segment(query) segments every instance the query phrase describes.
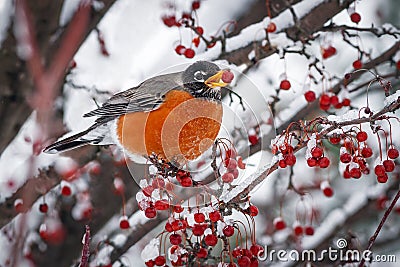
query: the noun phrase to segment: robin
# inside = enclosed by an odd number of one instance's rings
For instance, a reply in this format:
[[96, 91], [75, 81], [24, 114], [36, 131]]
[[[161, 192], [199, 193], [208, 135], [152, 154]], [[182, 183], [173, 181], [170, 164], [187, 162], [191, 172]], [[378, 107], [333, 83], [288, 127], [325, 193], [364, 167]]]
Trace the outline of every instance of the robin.
[[222, 80], [223, 73], [230, 70], [221, 70], [216, 64], [205, 61], [198, 61], [188, 67], [183, 71], [153, 77], [132, 88], [114, 95], [100, 107], [84, 115], [84, 117], [97, 116], [94, 124], [84, 131], [59, 141], [45, 148], [44, 153], [56, 153], [68, 150], [88, 144], [95, 145], [105, 145], [116, 144], [133, 159], [137, 156], [147, 157], [153, 153], [169, 161], [181, 162], [187, 160], [192, 160], [198, 157], [212, 145], [219, 132], [222, 119], [222, 109], [220, 88], [229, 84]]

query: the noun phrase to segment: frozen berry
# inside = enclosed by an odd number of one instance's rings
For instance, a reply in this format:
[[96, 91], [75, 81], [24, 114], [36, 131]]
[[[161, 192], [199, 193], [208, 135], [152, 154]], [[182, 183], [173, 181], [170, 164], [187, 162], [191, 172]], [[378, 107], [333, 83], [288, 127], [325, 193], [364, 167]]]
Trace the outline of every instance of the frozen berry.
[[311, 226], [306, 226], [304, 230], [305, 234], [310, 236], [314, 235], [314, 228]]
[[120, 221], [120, 229], [128, 229], [130, 226], [129, 221], [127, 219], [123, 219], [121, 220]]
[[375, 166], [374, 171], [377, 176], [382, 176], [384, 175], [386, 171], [384, 166], [379, 164]]
[[193, 58], [195, 55], [195, 51], [193, 49], [189, 48], [187, 48], [184, 53], [185, 57], [188, 58]]
[[177, 45], [179, 46], [176, 46], [175, 51], [178, 55], [182, 55], [184, 54], [186, 50], [185, 46], [181, 45]]
[[284, 230], [282, 229], [286, 228], [286, 224], [282, 218], [280, 217], [278, 217], [274, 219], [273, 223], [276, 230]]
[[388, 157], [391, 159], [395, 159], [399, 157], [399, 151], [395, 148], [390, 148], [387, 152]]
[[47, 213], [48, 209], [48, 205], [45, 203], [43, 203], [39, 205], [39, 211], [43, 213]]
[[150, 207], [146, 208], [145, 212], [145, 216], [148, 218], [152, 218], [156, 217], [157, 213], [156, 209], [153, 207]]
[[327, 168], [330, 164], [330, 162], [329, 158], [325, 157], [323, 157], [319, 160], [319, 164], [320, 168]]
[[155, 264], [158, 266], [164, 266], [166, 262], [166, 260], [164, 256], [158, 255], [160, 256], [157, 256], [154, 260]]
[[230, 225], [228, 225], [224, 227], [223, 230], [223, 234], [228, 237], [232, 236], [234, 233], [234, 227]]
[[234, 75], [231, 71], [227, 70], [228, 71], [224, 71], [221, 78], [223, 82], [228, 83], [229, 83], [233, 80], [234, 76]]
[[367, 140], [368, 136], [366, 132], [362, 131], [361, 131], [357, 133], [356, 137], [359, 142], [363, 142]]
[[268, 33], [272, 33], [276, 31], [276, 24], [274, 22], [270, 22], [267, 27], [267, 29], [266, 29]]
[[311, 153], [314, 158], [318, 158], [322, 156], [323, 154], [323, 150], [319, 147], [314, 147], [311, 151]]
[[306, 92], [305, 91], [304, 96], [307, 102], [312, 102], [316, 100], [316, 96], [315, 92], [314, 92], [310, 90]]
[[372, 156], [373, 154], [373, 152], [371, 148], [369, 147], [363, 147], [361, 151], [361, 155], [365, 158], [368, 158]]
[[71, 188], [67, 185], [63, 185], [65, 186], [62, 186], [61, 193], [63, 196], [70, 196], [72, 192]]
[[196, 10], [200, 8], [200, 1], [193, 1], [192, 4], [192, 9], [195, 10]]
[[174, 233], [176, 234], [171, 234], [169, 238], [170, 239], [170, 243], [173, 245], [178, 245], [182, 242], [182, 238], [181, 235]]
[[384, 167], [386, 172], [392, 172], [395, 168], [395, 164], [393, 160], [385, 160], [383, 161], [383, 165]]
[[204, 29], [201, 27], [199, 26], [195, 28], [196, 32], [200, 35], [202, 35], [204, 33]]
[[361, 60], [357, 59], [359, 60], [355, 60], [352, 64], [354, 69], [358, 69], [362, 68], [362, 64]]

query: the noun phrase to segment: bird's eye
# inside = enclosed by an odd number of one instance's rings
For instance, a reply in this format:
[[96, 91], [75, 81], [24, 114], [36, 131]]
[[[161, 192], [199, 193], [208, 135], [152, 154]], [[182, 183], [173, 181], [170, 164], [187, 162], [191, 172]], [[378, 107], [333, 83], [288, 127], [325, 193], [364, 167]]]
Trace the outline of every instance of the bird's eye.
[[194, 74], [194, 79], [197, 81], [204, 81], [204, 77], [205, 73], [201, 71], [196, 71]]

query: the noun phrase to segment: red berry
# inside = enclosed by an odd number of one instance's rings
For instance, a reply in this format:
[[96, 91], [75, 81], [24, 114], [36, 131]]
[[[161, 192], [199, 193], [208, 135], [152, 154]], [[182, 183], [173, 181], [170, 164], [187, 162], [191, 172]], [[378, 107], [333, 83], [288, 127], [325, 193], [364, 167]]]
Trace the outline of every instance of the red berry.
[[158, 255], [160, 256], [157, 256], [154, 260], [155, 264], [158, 266], [164, 266], [166, 262], [166, 260], [164, 256]]
[[126, 219], [121, 219], [120, 222], [119, 227], [120, 225], [120, 229], [126, 229], [130, 228], [130, 225], [128, 220]]
[[351, 14], [350, 17], [351, 21], [357, 24], [361, 21], [361, 17], [359, 13], [355, 12]]
[[330, 103], [331, 100], [330, 96], [327, 94], [323, 94], [320, 96], [320, 100], [319, 101], [321, 105], [330, 105], [331, 101]]
[[350, 172], [346, 167], [346, 169], [343, 173], [343, 177], [346, 179], [348, 179], [352, 177]]
[[234, 76], [234, 75], [231, 71], [227, 70], [228, 71], [224, 71], [221, 78], [223, 82], [228, 83], [229, 83], [233, 80]]
[[61, 190], [61, 194], [65, 196], [70, 196], [72, 192], [71, 188], [67, 185], [64, 185]]
[[327, 197], [332, 197], [334, 193], [333, 189], [331, 188], [333, 187], [328, 186], [326, 187], [322, 190], [324, 195]]
[[358, 179], [360, 178], [362, 174], [360, 169], [355, 167], [356, 168], [352, 168], [350, 171], [350, 174], [352, 178]]
[[222, 181], [226, 183], [231, 183], [234, 179], [234, 175], [232, 173], [228, 172], [222, 175]]
[[279, 160], [278, 164], [280, 168], [286, 168], [287, 166], [286, 161], [282, 159], [283, 160]]
[[359, 60], [355, 60], [352, 64], [354, 69], [358, 69], [362, 68], [362, 64], [361, 60], [357, 59]]
[[383, 174], [385, 175], [377, 176], [377, 181], [380, 183], [386, 183], [388, 179], [388, 177], [386, 173]]
[[162, 19], [163, 23], [168, 27], [172, 27], [176, 25], [176, 19], [174, 15], [170, 15], [172, 16], [163, 16]]
[[252, 254], [252, 255], [256, 257], [261, 255], [264, 251], [264, 248], [261, 246], [257, 244], [253, 244], [250, 248], [250, 250]]
[[204, 29], [201, 27], [199, 26], [195, 28], [196, 32], [200, 35], [202, 35], [204, 33]]
[[211, 246], [211, 247], [215, 246], [218, 242], [218, 239], [216, 235], [210, 234], [211, 235], [206, 235], [204, 238], [204, 244], [205, 242], [207, 246]]
[[233, 249], [232, 252], [232, 256], [235, 258], [239, 257], [242, 253], [242, 249], [239, 247], [237, 247]]
[[185, 177], [181, 180], [180, 184], [184, 187], [191, 187], [193, 184], [193, 182], [191, 178], [189, 177]]
[[195, 224], [192, 229], [192, 231], [193, 235], [198, 236], [200, 236], [204, 234], [205, 228], [204, 229], [203, 225], [199, 224]]
[[195, 51], [193, 49], [189, 48], [187, 48], [184, 53], [185, 57], [188, 58], [193, 58], [195, 55]]
[[329, 158], [325, 157], [323, 157], [319, 160], [319, 164], [320, 168], [327, 168], [330, 164], [330, 162]]
[[382, 176], [386, 174], [386, 171], [384, 166], [379, 164], [375, 166], [374, 171], [377, 176]]
[[216, 222], [220, 220], [221, 219], [221, 215], [219, 211], [215, 210], [215, 211], [209, 213], [209, 218], [211, 222]]
[[204, 248], [200, 248], [197, 253], [197, 258], [206, 258], [208, 254], [208, 251]]
[[194, 219], [197, 223], [201, 223], [205, 221], [205, 215], [202, 213], [195, 213], [194, 215]]
[[363, 142], [367, 140], [368, 136], [366, 132], [362, 131], [361, 131], [357, 133], [356, 137], [359, 142]]
[[169, 205], [168, 200], [164, 199], [160, 200], [157, 200], [154, 204], [155, 209], [158, 210], [165, 210], [169, 209]]
[[47, 213], [48, 209], [48, 205], [45, 203], [43, 203], [39, 205], [39, 211], [43, 213]]
[[272, 33], [276, 31], [276, 24], [274, 22], [270, 22], [267, 27], [267, 29], [266, 29], [268, 33]]
[[223, 230], [223, 234], [228, 237], [232, 236], [234, 233], [234, 227], [230, 225], [228, 225], [224, 227]]
[[293, 166], [296, 162], [296, 158], [294, 154], [286, 154], [284, 158], [287, 165], [289, 166]]
[[200, 1], [193, 1], [192, 4], [192, 9], [195, 10], [196, 10], [200, 8]]
[[254, 217], [258, 215], [259, 211], [257, 207], [254, 205], [250, 205], [248, 209], [249, 209], [249, 212], [250, 216]]
[[258, 137], [255, 135], [249, 135], [248, 137], [250, 144], [254, 146], [255, 145], [258, 143]]
[[291, 86], [290, 82], [289, 81], [285, 79], [286, 80], [282, 80], [280, 83], [280, 89], [285, 90], [289, 90]]
[[153, 207], [150, 207], [146, 208], [145, 212], [145, 216], [148, 218], [152, 218], [156, 217], [157, 213], [155, 208]]
[[155, 265], [155, 264], [154, 260], [148, 260], [150, 261], [146, 261], [145, 264], [147, 267], [154, 267]]
[[303, 233], [303, 227], [300, 225], [296, 225], [293, 230], [295, 235], [298, 236], [302, 235]]
[[342, 101], [343, 106], [350, 106], [351, 102], [351, 100], [347, 98], [344, 98]]
[[371, 148], [369, 147], [363, 147], [361, 151], [361, 155], [365, 158], [368, 158], [372, 156], [373, 154], [373, 152]]
[[307, 102], [312, 102], [316, 100], [316, 96], [315, 92], [314, 92], [310, 90], [306, 92], [305, 91], [304, 96]]
[[311, 150], [311, 154], [314, 158], [318, 158], [322, 156], [323, 154], [323, 150], [319, 147], [315, 147]]
[[387, 152], [388, 157], [391, 159], [395, 159], [399, 157], [399, 151], [395, 148], [390, 148]]
[[286, 228], [286, 224], [282, 218], [280, 217], [278, 217], [274, 219], [273, 223], [276, 230], [281, 230], [285, 228]]
[[184, 208], [180, 205], [176, 205], [173, 207], [174, 211], [174, 212], [179, 213], [183, 212], [184, 210]]
[[316, 159], [312, 157], [310, 158], [308, 158], [307, 161], [307, 165], [310, 167], [315, 167], [317, 164], [317, 159]]
[[25, 207], [22, 199], [16, 199], [14, 202], [14, 207], [16, 211], [16, 212], [20, 213], [28, 211], [27, 210], [27, 208]]
[[311, 226], [306, 226], [305, 229], [305, 233], [306, 235], [310, 235], [310, 236], [314, 235], [314, 228]]
[[400, 61], [399, 59], [396, 63], [396, 66], [399, 71], [400, 69]]
[[237, 168], [237, 162], [236, 160], [232, 158], [229, 158], [225, 160], [225, 164], [227, 169], [229, 170], [233, 170]]
[[178, 55], [182, 55], [184, 54], [186, 50], [185, 46], [181, 45], [177, 45], [179, 46], [176, 46], [175, 51]]
[[340, 161], [343, 163], [349, 163], [351, 160], [351, 155], [348, 153], [344, 153], [340, 155]]
[[239, 258], [238, 256], [237, 262], [239, 266], [240, 267], [249, 267], [251, 262], [249, 257], [245, 256], [240, 256]]
[[246, 168], [246, 164], [244, 162], [243, 164], [243, 159], [240, 155], [238, 158], [238, 162], [237, 160], [238, 164], [238, 167], [241, 169], [245, 169]]
[[333, 106], [335, 106], [339, 104], [339, 99], [336, 95], [332, 95], [330, 98], [330, 104]]
[[384, 167], [386, 172], [392, 172], [395, 168], [395, 163], [391, 160], [385, 160], [383, 161], [383, 165]]
[[337, 52], [335, 47], [331, 46], [329, 46], [327, 47], [322, 49], [322, 56], [325, 60], [326, 59], [332, 56]]
[[181, 235], [174, 233], [176, 234], [171, 234], [169, 238], [170, 239], [170, 243], [173, 245], [178, 245], [182, 242], [182, 238]]
[[196, 48], [197, 47], [198, 47], [200, 43], [200, 38], [198, 37], [194, 37], [192, 41], [192, 42]]

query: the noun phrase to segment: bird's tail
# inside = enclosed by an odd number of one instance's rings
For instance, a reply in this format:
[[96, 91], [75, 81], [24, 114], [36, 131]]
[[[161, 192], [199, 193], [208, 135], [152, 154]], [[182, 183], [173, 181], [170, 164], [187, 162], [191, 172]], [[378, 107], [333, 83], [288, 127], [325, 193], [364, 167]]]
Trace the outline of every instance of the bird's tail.
[[92, 129], [88, 129], [86, 130], [69, 137], [62, 140], [56, 142], [46, 147], [43, 151], [43, 152], [51, 154], [54, 154], [69, 150], [83, 146], [89, 144], [93, 142], [93, 140], [87, 140], [80, 137], [82, 137], [87, 134]]

